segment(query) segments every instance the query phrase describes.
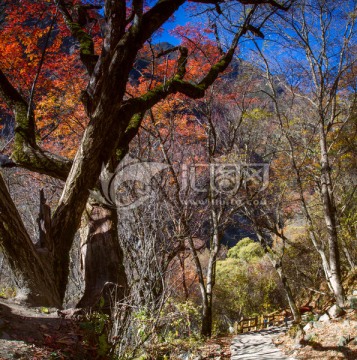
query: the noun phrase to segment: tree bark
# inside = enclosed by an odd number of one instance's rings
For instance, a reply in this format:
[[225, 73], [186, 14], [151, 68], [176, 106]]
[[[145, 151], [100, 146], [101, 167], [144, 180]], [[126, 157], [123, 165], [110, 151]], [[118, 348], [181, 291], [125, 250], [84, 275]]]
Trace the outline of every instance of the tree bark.
[[15, 205], [12, 200], [5, 183], [0, 172], [0, 242], [3, 250], [18, 281], [18, 288], [21, 289], [21, 299], [33, 306], [54, 306], [61, 307], [62, 301], [59, 293], [56, 287], [56, 277], [52, 270], [51, 263], [53, 259], [51, 254], [47, 248], [43, 248], [37, 249], [30, 238]]
[[212, 337], [212, 311], [213, 289], [215, 284], [216, 268], [216, 261], [220, 246], [219, 221], [217, 213], [214, 207], [214, 200], [211, 203], [212, 208], [211, 210], [212, 232], [210, 246], [210, 255], [208, 264], [207, 268], [206, 285], [206, 305], [203, 309], [202, 320], [202, 324], [201, 335], [205, 337]]
[[83, 296], [76, 307], [93, 307], [97, 306], [100, 299], [104, 299], [104, 308], [109, 309], [111, 302], [110, 287], [115, 293], [115, 300], [119, 301], [123, 299], [127, 291], [127, 279], [123, 263], [123, 253], [119, 243], [117, 228], [117, 214], [116, 209], [105, 208], [104, 206], [88, 203], [86, 210], [83, 216], [83, 225], [81, 231], [81, 265], [84, 273], [85, 289]]
[[[320, 255], [326, 280], [330, 289], [333, 293], [336, 300], [339, 306], [343, 306], [344, 298], [344, 293], [341, 280], [340, 265], [340, 258], [339, 254], [336, 221], [336, 213], [331, 207], [333, 198], [330, 169], [328, 160], [327, 147], [323, 124], [320, 124], [319, 135], [320, 135], [321, 167], [321, 188], [320, 195], [323, 205], [323, 210], [325, 217], [325, 222], [327, 226], [328, 236], [329, 260], [325, 252], [325, 246], [324, 242], [317, 239], [314, 229], [314, 225], [305, 199], [300, 171], [296, 163], [295, 152], [290, 138], [286, 135], [290, 147], [292, 166], [296, 174], [297, 185], [303, 212], [309, 228], [309, 236], [316, 250]], [[333, 264], [333, 270], [331, 267]]]
[[292, 312], [294, 320], [295, 323], [299, 324], [301, 321], [301, 316], [298, 308], [296, 304], [295, 299], [291, 290], [290, 286], [286, 277], [283, 271], [283, 267], [280, 263], [280, 266], [275, 266], [277, 272], [280, 278], [285, 292], [288, 300], [289, 306]]
[[202, 315], [201, 336], [202, 336], [206, 338], [210, 338], [212, 335], [212, 294], [207, 294], [206, 301], [203, 302], [202, 313]]
[[182, 276], [182, 284], [186, 302], [189, 298], [189, 291], [188, 291], [185, 266], [185, 262], [186, 256], [185, 258], [185, 253], [181, 254], [178, 254], [177, 256], [180, 264]]
[[[206, 285], [204, 279], [201, 263], [199, 259], [197, 251], [194, 245], [193, 237], [189, 235], [188, 238], [188, 242], [190, 250], [195, 266], [198, 279], [201, 296], [202, 302], [202, 316], [201, 335], [209, 337], [211, 332], [210, 327], [211, 322], [210, 309], [208, 298]], [[187, 230], [190, 228], [184, 223]]]
[[335, 203], [331, 175], [331, 171], [326, 140], [326, 135], [324, 127], [324, 120], [323, 116], [320, 120], [319, 128], [320, 144], [321, 157], [320, 161], [321, 167], [321, 173], [320, 182], [321, 188], [320, 193], [323, 206], [324, 216], [327, 232], [327, 238], [329, 249], [329, 259], [330, 283], [336, 299], [337, 305], [343, 308], [345, 299], [344, 290], [342, 284], [341, 274], [340, 257], [338, 238]]

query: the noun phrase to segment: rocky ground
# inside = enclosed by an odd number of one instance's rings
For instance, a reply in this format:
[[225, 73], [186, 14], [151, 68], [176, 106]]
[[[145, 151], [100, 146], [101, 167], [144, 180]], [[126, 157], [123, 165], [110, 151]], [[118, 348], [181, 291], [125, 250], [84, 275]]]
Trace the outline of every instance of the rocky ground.
[[[315, 321], [308, 322], [304, 327], [305, 335], [294, 337], [286, 332], [284, 327], [273, 329], [265, 330], [258, 334], [243, 334], [234, 338], [233, 343], [230, 336], [210, 339], [192, 353], [180, 354], [179, 359], [195, 359], [199, 360], [214, 359], [218, 360], [239, 359], [288, 359], [329, 360], [338, 359], [357, 360], [357, 310], [349, 310], [344, 314], [335, 319], [329, 319], [325, 316]], [[106, 359], [98, 354], [98, 345], [88, 329], [84, 319], [79, 321], [69, 314], [45, 308], [37, 309], [24, 307], [9, 300], [0, 299], [0, 360], [17, 359], [29, 360], [46, 359], [59, 360]]]
[[211, 359], [222, 360], [227, 360], [231, 358], [231, 353], [230, 346], [232, 340], [230, 336], [229, 337], [225, 337], [213, 338], [209, 340], [203, 345], [199, 348], [197, 358], [201, 360]]
[[231, 347], [231, 360], [271, 360], [276, 359], [283, 360], [293, 360], [293, 359], [283, 354], [283, 352], [274, 345], [274, 340], [278, 336], [286, 333], [285, 327], [274, 327], [262, 330], [258, 332], [249, 332], [238, 335], [233, 339]]
[[[96, 343], [91, 337], [91, 333], [83, 327], [85, 322], [75, 320], [73, 317], [67, 318], [64, 313], [58, 313], [56, 309], [34, 308], [30, 308], [16, 304], [13, 300], [0, 299], [0, 360], [18, 359], [23, 360], [41, 360], [45, 359], [62, 360], [85, 360], [106, 359], [98, 354], [98, 348]], [[230, 359], [230, 351], [231, 337], [212, 338], [197, 349], [197, 357], [202, 360], [207, 359], [215, 359], [226, 360]]]
[[287, 334], [282, 334], [273, 341], [284, 353], [297, 359], [320, 360], [333, 360], [338, 359], [357, 360], [357, 315], [356, 311], [351, 310], [343, 316], [339, 318], [322, 321], [317, 321], [309, 322], [304, 328], [305, 334], [301, 342], [296, 338], [293, 338]]

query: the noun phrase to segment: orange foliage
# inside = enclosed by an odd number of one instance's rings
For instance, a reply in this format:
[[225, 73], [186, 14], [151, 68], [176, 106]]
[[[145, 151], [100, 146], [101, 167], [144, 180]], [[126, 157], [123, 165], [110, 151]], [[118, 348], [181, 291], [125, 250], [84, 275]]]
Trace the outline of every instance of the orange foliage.
[[[84, 70], [79, 61], [77, 51], [74, 50], [75, 45], [71, 43], [68, 30], [63, 21], [61, 16], [56, 15], [56, 8], [52, 2], [40, 2], [21, 0], [21, 8], [17, 2], [11, 3], [6, 10], [6, 15], [4, 23], [0, 30], [0, 36], [2, 40], [0, 44], [0, 65], [2, 70], [25, 98], [29, 99], [34, 80], [39, 70], [40, 61], [44, 51], [46, 40], [49, 36], [48, 46], [45, 50], [44, 61], [36, 85], [34, 96], [35, 112], [37, 132], [42, 147], [69, 157], [73, 157], [76, 147], [86, 125], [87, 119], [80, 101], [80, 91], [84, 88], [87, 81]], [[96, 46], [100, 47], [100, 42], [97, 38]]]

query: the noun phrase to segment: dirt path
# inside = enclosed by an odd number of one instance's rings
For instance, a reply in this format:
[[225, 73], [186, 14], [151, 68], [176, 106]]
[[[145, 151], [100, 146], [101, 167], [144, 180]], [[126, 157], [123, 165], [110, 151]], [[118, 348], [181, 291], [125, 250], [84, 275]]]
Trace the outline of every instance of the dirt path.
[[34, 360], [41, 359], [98, 359], [95, 347], [90, 344], [90, 339], [86, 336], [86, 332], [81, 329], [80, 323], [70, 319], [66, 319], [58, 315], [55, 309], [52, 313], [44, 314], [40, 309], [36, 309], [24, 307], [4, 299], [0, 299], [0, 360], [15, 359], [30, 359]]
[[272, 327], [272, 328], [253, 333], [253, 332], [246, 333], [236, 336], [233, 340], [231, 346], [231, 360], [272, 360], [276, 359], [285, 360], [295, 360], [292, 358], [287, 357], [273, 344], [272, 339], [284, 332], [284, 328]]

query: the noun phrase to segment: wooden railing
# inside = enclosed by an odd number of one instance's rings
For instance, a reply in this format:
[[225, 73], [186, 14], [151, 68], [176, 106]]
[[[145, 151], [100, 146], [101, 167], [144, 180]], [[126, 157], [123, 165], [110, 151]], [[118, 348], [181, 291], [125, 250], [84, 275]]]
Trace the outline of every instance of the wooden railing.
[[257, 331], [262, 329], [267, 328], [273, 325], [280, 325], [284, 324], [284, 315], [278, 314], [272, 314], [268, 315], [263, 315], [250, 318], [244, 318], [238, 322], [234, 323], [234, 328], [236, 333], [243, 333], [247, 331]]

